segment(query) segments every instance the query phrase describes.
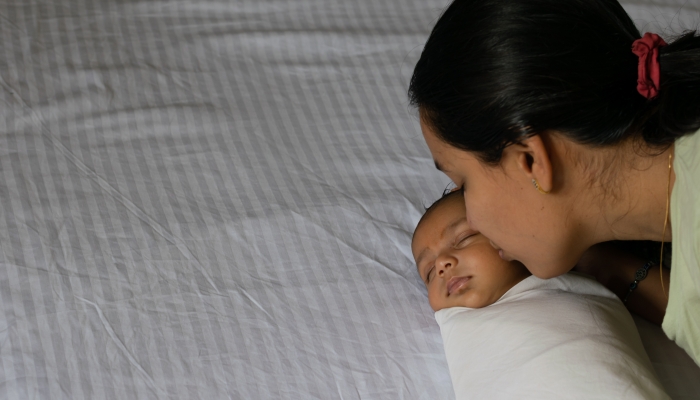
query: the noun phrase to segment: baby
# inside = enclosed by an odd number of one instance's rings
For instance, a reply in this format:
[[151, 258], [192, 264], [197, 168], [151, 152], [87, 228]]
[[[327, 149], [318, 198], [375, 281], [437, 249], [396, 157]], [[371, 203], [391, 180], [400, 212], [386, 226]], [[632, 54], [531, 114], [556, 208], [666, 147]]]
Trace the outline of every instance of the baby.
[[419, 273], [427, 288], [429, 301], [440, 327], [449, 369], [457, 399], [580, 399], [600, 398], [613, 399], [667, 399], [643, 347], [632, 318], [618, 298], [594, 280], [572, 273], [544, 281], [531, 275], [521, 263], [504, 260], [486, 237], [470, 228], [461, 191], [455, 191], [445, 196], [430, 207], [417, 225], [412, 242], [412, 250]]
[[530, 275], [529, 271], [520, 263], [507, 261], [501, 258], [488, 239], [470, 228], [466, 215], [463, 198], [460, 191], [455, 191], [441, 198], [430, 207], [419, 222], [413, 236], [412, 249], [419, 273], [428, 290], [429, 303], [434, 311], [450, 307], [482, 308], [494, 303], [515, 285]]

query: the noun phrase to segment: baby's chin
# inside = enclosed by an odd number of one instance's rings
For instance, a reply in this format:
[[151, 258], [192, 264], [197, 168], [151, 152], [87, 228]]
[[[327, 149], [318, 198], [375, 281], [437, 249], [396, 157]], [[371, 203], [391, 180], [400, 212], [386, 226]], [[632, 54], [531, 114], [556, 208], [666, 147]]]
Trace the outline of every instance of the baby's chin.
[[461, 307], [473, 309], [480, 309], [494, 304], [501, 296], [481, 296], [476, 293], [463, 293], [455, 297], [458, 297], [448, 303], [433, 306], [431, 303], [431, 307], [435, 313], [436, 312], [448, 308]]
[[477, 309], [483, 308], [491, 305], [495, 303], [497, 301], [495, 300], [490, 300], [488, 301], [472, 301], [466, 302], [461, 306], [463, 307]]

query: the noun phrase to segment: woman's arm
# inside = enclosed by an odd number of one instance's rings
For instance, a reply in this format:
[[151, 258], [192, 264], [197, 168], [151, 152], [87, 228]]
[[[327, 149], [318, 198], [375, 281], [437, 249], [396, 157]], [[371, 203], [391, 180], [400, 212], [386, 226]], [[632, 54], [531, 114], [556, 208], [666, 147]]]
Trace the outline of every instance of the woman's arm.
[[[591, 275], [614, 293], [621, 299], [625, 297], [631, 284], [634, 280], [636, 271], [648, 261], [627, 251], [612, 243], [601, 243], [590, 248], [584, 255], [574, 269]], [[663, 320], [668, 300], [663, 290], [659, 276], [658, 260], [648, 271], [647, 277], [639, 283], [637, 288], [630, 295], [626, 304], [629, 310], [652, 322], [660, 325]], [[670, 273], [668, 269], [664, 268], [663, 273], [664, 288], [667, 294], [669, 289]]]

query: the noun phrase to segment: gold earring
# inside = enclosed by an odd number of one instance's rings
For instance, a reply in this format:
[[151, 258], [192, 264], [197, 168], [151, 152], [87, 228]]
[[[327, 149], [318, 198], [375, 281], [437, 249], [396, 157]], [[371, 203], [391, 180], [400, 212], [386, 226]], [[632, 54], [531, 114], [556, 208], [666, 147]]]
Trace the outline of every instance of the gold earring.
[[532, 181], [533, 184], [536, 189], [542, 194], [547, 194], [551, 192], [547, 191], [546, 191], [541, 188], [538, 183], [536, 179], [533, 178]]

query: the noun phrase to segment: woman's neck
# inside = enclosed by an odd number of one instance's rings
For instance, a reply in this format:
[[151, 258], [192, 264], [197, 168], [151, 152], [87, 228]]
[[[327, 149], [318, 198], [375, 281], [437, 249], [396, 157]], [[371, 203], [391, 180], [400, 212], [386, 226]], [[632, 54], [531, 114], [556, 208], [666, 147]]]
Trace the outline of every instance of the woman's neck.
[[[583, 159], [589, 159], [597, 168], [583, 169], [579, 177], [581, 185], [588, 185], [588, 189], [583, 187], [579, 193], [587, 193], [576, 202], [586, 201], [588, 214], [583, 217], [595, 243], [613, 240], [646, 240], [661, 241], [664, 236], [664, 223], [666, 216], [667, 202], [675, 180], [672, 168], [669, 179], [669, 156], [673, 154], [674, 146], [662, 152], [640, 147], [634, 143], [628, 142], [610, 149], [596, 149], [585, 147], [580, 150], [590, 154], [582, 154]], [[669, 217], [664, 240], [670, 242], [672, 237]]]

